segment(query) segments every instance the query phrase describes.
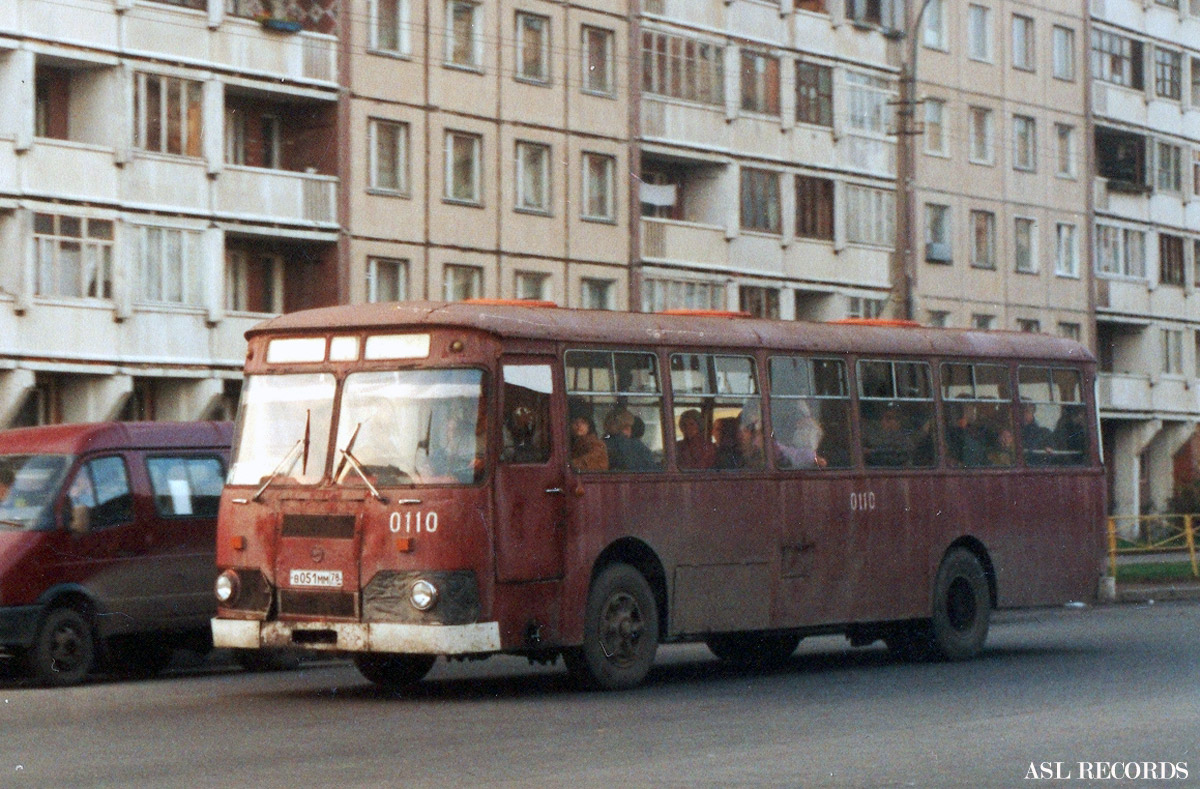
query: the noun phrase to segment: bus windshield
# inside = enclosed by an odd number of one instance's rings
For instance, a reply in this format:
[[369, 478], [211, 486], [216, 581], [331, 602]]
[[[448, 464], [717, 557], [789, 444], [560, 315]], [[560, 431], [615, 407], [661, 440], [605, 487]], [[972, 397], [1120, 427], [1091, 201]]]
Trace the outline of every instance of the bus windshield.
[[336, 381], [332, 373], [251, 376], [247, 378], [238, 413], [237, 444], [229, 475], [230, 484], [259, 485], [277, 477], [304, 484], [315, 484], [322, 479], [329, 438]]
[[53, 523], [52, 505], [64, 474], [70, 464], [71, 457], [61, 455], [24, 455], [0, 455], [0, 529], [38, 530], [51, 528]]
[[483, 372], [475, 369], [423, 369], [417, 370], [362, 372], [349, 375], [344, 384], [336, 442], [335, 469], [336, 481], [352, 485], [363, 476], [349, 468], [356, 463], [367, 477], [381, 485], [414, 484], [472, 484], [482, 479], [486, 426], [482, 413]]

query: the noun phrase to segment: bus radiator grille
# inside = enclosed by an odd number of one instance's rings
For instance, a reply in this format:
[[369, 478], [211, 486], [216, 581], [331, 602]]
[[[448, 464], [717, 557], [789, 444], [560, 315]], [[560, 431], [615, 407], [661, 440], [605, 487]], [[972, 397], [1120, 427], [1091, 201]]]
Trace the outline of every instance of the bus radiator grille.
[[355, 517], [351, 515], [319, 515], [285, 514], [282, 519], [281, 536], [285, 538], [310, 538], [353, 539], [355, 532]]
[[281, 616], [303, 616], [357, 619], [356, 595], [342, 592], [305, 592], [285, 589], [279, 591], [279, 611]]

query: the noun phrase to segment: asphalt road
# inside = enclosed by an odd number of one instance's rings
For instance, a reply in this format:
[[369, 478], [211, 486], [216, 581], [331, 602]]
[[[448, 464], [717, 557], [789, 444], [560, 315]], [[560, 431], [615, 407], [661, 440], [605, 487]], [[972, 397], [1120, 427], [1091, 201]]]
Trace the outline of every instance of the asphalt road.
[[[537, 786], [789, 786], [914, 787], [1200, 785], [1200, 603], [1185, 602], [1001, 614], [993, 626], [985, 655], [971, 663], [910, 665], [894, 662], [881, 647], [850, 649], [841, 638], [807, 639], [786, 667], [768, 672], [735, 671], [718, 663], [701, 646], [664, 647], [647, 685], [634, 691], [606, 694], [575, 691], [560, 666], [535, 668], [513, 658], [439, 666], [412, 694], [395, 697], [374, 689], [346, 663], [306, 664], [298, 670], [256, 674], [233, 669], [217, 655], [202, 664], [175, 669], [157, 680], [137, 682], [98, 679], [80, 687], [50, 691], [0, 679], [0, 787], [124, 787]], [[1170, 781], [1080, 780], [1081, 774], [1103, 775], [1102, 761], [1144, 777], [1150, 763], [1162, 775], [1168, 762], [1177, 777]], [[1042, 781], [1054, 773], [1072, 780]]]

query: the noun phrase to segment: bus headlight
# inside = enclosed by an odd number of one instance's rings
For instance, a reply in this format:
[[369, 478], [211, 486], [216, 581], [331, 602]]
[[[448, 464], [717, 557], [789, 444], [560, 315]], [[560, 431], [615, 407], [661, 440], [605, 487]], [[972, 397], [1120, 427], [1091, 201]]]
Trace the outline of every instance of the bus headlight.
[[218, 603], [227, 604], [237, 599], [240, 586], [239, 580], [237, 574], [231, 570], [227, 570], [219, 575], [215, 583], [215, 592]]
[[438, 598], [438, 591], [434, 584], [421, 578], [412, 584], [409, 595], [411, 604], [417, 609], [421, 611], [427, 611], [431, 609], [436, 605]]

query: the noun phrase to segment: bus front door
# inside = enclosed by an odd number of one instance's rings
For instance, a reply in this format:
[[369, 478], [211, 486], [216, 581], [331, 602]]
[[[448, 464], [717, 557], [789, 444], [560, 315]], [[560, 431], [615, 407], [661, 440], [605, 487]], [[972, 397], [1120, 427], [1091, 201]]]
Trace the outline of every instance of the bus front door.
[[559, 397], [554, 385], [552, 356], [505, 356], [503, 361], [502, 416], [503, 436], [496, 479], [496, 573], [498, 582], [517, 582], [560, 578], [563, 571], [563, 539], [565, 511], [565, 472], [564, 449], [553, 439], [552, 407]]

